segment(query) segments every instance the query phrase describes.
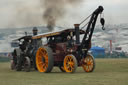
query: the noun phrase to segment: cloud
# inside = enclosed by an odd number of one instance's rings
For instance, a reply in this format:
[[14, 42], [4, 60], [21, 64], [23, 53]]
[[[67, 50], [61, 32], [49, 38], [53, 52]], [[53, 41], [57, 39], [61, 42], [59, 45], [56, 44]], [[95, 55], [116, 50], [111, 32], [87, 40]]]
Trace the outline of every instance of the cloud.
[[3, 0], [5, 1], [0, 1], [1, 5], [0, 6], [1, 13], [0, 14], [1, 21], [0, 19], [0, 27], [17, 27], [30, 26], [39, 25], [41, 24], [41, 20], [43, 20], [39, 18], [41, 18], [41, 7], [39, 1], [40, 0], [26, 0], [28, 1], [24, 0], [12, 0], [14, 1], [10, 0], [12, 1], [8, 0]]
[[[5, 27], [11, 27], [9, 28], [15, 27], [19, 27], [34, 26], [38, 26], [43, 24], [44, 26], [45, 22], [45, 21], [43, 17], [43, 13], [47, 5], [44, 5], [43, 2], [40, 2], [43, 0], [10, 0], [12, 1], [8, 0], [2, 0], [4, 1], [0, 1], [0, 9], [2, 13], [0, 13], [0, 19], [1, 17], [0, 24], [0, 28]], [[83, 0], [78, 1], [76, 0], [63, 0], [63, 2], [67, 3], [74, 4], [74, 5], [65, 5], [59, 0], [57, 0], [61, 3], [57, 4], [60, 6], [57, 9], [57, 13], [58, 11], [58, 9], [64, 8], [64, 10], [66, 9], [67, 11], [67, 7], [71, 8], [71, 6], [74, 8], [74, 7], [77, 8], [77, 3], [81, 3], [79, 2]], [[64, 20], [63, 19], [66, 15], [65, 10], [64, 12], [60, 14], [63, 16], [62, 20], [58, 21], [57, 20], [57, 24], [62, 25]], [[55, 7], [57, 7], [53, 5], [53, 9]], [[47, 1], [48, 0], [44, 0], [42, 1]], [[71, 22], [65, 21], [69, 23]], [[59, 14], [58, 18], [60, 16]], [[43, 6], [41, 5], [43, 4]], [[70, 11], [69, 13], [71, 13]], [[55, 14], [57, 14], [56, 12]]]
[[[43, 4], [39, 1], [41, 0], [0, 0], [0, 28], [5, 27], [19, 27], [34, 26], [38, 26], [43, 24], [44, 25], [45, 23], [42, 17], [44, 10], [41, 5]], [[79, 23], [81, 21], [91, 13], [99, 6], [97, 5], [103, 5], [105, 10], [104, 9], [104, 14], [108, 23], [112, 23], [110, 24], [117, 23], [115, 24], [123, 23], [127, 22], [128, 18], [128, 14], [127, 10], [128, 6], [128, 0], [84, 0], [84, 1], [80, 6], [69, 8], [66, 10], [68, 11], [63, 18], [59, 19], [56, 23], [61, 26], [65, 26], [70, 27], [68, 26], [73, 26], [74, 23]], [[65, 6], [68, 7], [70, 6]]]

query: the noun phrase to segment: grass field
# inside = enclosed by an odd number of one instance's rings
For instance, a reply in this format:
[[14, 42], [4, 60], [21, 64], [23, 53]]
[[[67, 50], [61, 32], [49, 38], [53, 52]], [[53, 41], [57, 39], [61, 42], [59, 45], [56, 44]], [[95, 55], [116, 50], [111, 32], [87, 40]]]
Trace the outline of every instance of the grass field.
[[62, 73], [59, 69], [55, 67], [52, 71], [51, 73], [41, 73], [37, 71], [25, 72], [24, 71], [18, 72], [10, 70], [10, 63], [1, 62], [0, 65], [0, 85], [128, 85], [128, 59], [96, 59], [96, 68], [94, 72], [90, 73], [85, 73], [81, 67], [78, 67], [76, 72], [71, 74], [72, 73]]

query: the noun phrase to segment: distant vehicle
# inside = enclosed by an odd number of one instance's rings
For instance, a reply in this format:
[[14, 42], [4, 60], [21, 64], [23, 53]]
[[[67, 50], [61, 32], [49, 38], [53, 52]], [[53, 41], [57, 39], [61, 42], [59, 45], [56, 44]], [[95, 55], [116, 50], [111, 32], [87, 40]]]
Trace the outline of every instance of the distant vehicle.
[[37, 47], [38, 45], [35, 46], [35, 44], [39, 44], [37, 39], [34, 39], [33, 41], [32, 36], [24, 36], [20, 38], [12, 41], [11, 45], [13, 46], [11, 47], [15, 47], [14, 51], [12, 52], [12, 56], [13, 56], [11, 60], [11, 69], [16, 69], [17, 71], [21, 71], [23, 69], [28, 72], [28, 70], [29, 72], [31, 68], [35, 68], [36, 70], [35, 59], [36, 50], [39, 48]]
[[[104, 7], [100, 6], [89, 16], [91, 16], [90, 21], [89, 20], [88, 25], [86, 31], [79, 29], [80, 24], [75, 24], [75, 29], [67, 29], [60, 31], [56, 32], [46, 33], [41, 35], [33, 36], [32, 39], [46, 38], [47, 39], [47, 43], [39, 47], [36, 53], [36, 65], [39, 72], [44, 72], [46, 73], [51, 72], [51, 71], [54, 65], [55, 66], [59, 67], [62, 72], [67, 72], [71, 73], [76, 71], [77, 66], [82, 66], [85, 71], [88, 72], [92, 72], [94, 70], [95, 66], [95, 61], [92, 55], [89, 53], [88, 52], [91, 47], [91, 40], [92, 36], [95, 26], [98, 15], [102, 13]], [[104, 27], [104, 22], [105, 22], [103, 18], [100, 19], [101, 23]], [[84, 36], [81, 42], [80, 41], [80, 35], [82, 35], [83, 34]], [[83, 20], [82, 24], [84, 22]], [[75, 36], [75, 40], [74, 38]]]

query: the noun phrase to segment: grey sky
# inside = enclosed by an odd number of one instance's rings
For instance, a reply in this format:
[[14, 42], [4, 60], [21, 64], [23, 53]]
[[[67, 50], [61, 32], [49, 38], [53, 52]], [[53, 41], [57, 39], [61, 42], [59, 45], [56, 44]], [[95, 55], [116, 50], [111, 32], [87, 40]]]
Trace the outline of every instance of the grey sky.
[[[103, 5], [105, 10], [104, 11], [104, 16], [106, 19], [106, 23], [109, 24], [113, 24], [128, 23], [128, 10], [127, 12], [128, 6], [128, 0], [84, 0], [81, 4], [75, 7], [69, 7], [67, 10], [67, 12], [64, 17], [57, 22], [57, 25], [64, 26], [73, 26], [74, 23], [79, 23], [81, 21], [96, 9], [99, 5]], [[0, 28], [9, 27], [19, 27], [34, 26], [43, 25], [44, 23], [42, 17], [43, 9], [41, 5], [40, 0], [0, 0]]]

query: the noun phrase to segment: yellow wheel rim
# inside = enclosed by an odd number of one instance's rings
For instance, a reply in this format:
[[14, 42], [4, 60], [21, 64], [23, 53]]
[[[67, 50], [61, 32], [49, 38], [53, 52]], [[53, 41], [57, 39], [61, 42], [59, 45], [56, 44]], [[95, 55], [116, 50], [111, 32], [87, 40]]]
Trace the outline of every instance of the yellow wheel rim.
[[87, 57], [83, 59], [83, 64], [82, 65], [83, 69], [87, 72], [91, 72], [93, 70], [94, 66], [94, 60], [92, 56], [91, 55], [87, 55]]
[[41, 48], [38, 49], [36, 55], [36, 62], [37, 68], [39, 72], [45, 72], [47, 70], [48, 64], [48, 55], [46, 49], [41, 47]]
[[73, 71], [75, 68], [75, 62], [72, 55], [69, 55], [65, 57], [64, 62], [64, 68], [66, 72], [73, 72]]

